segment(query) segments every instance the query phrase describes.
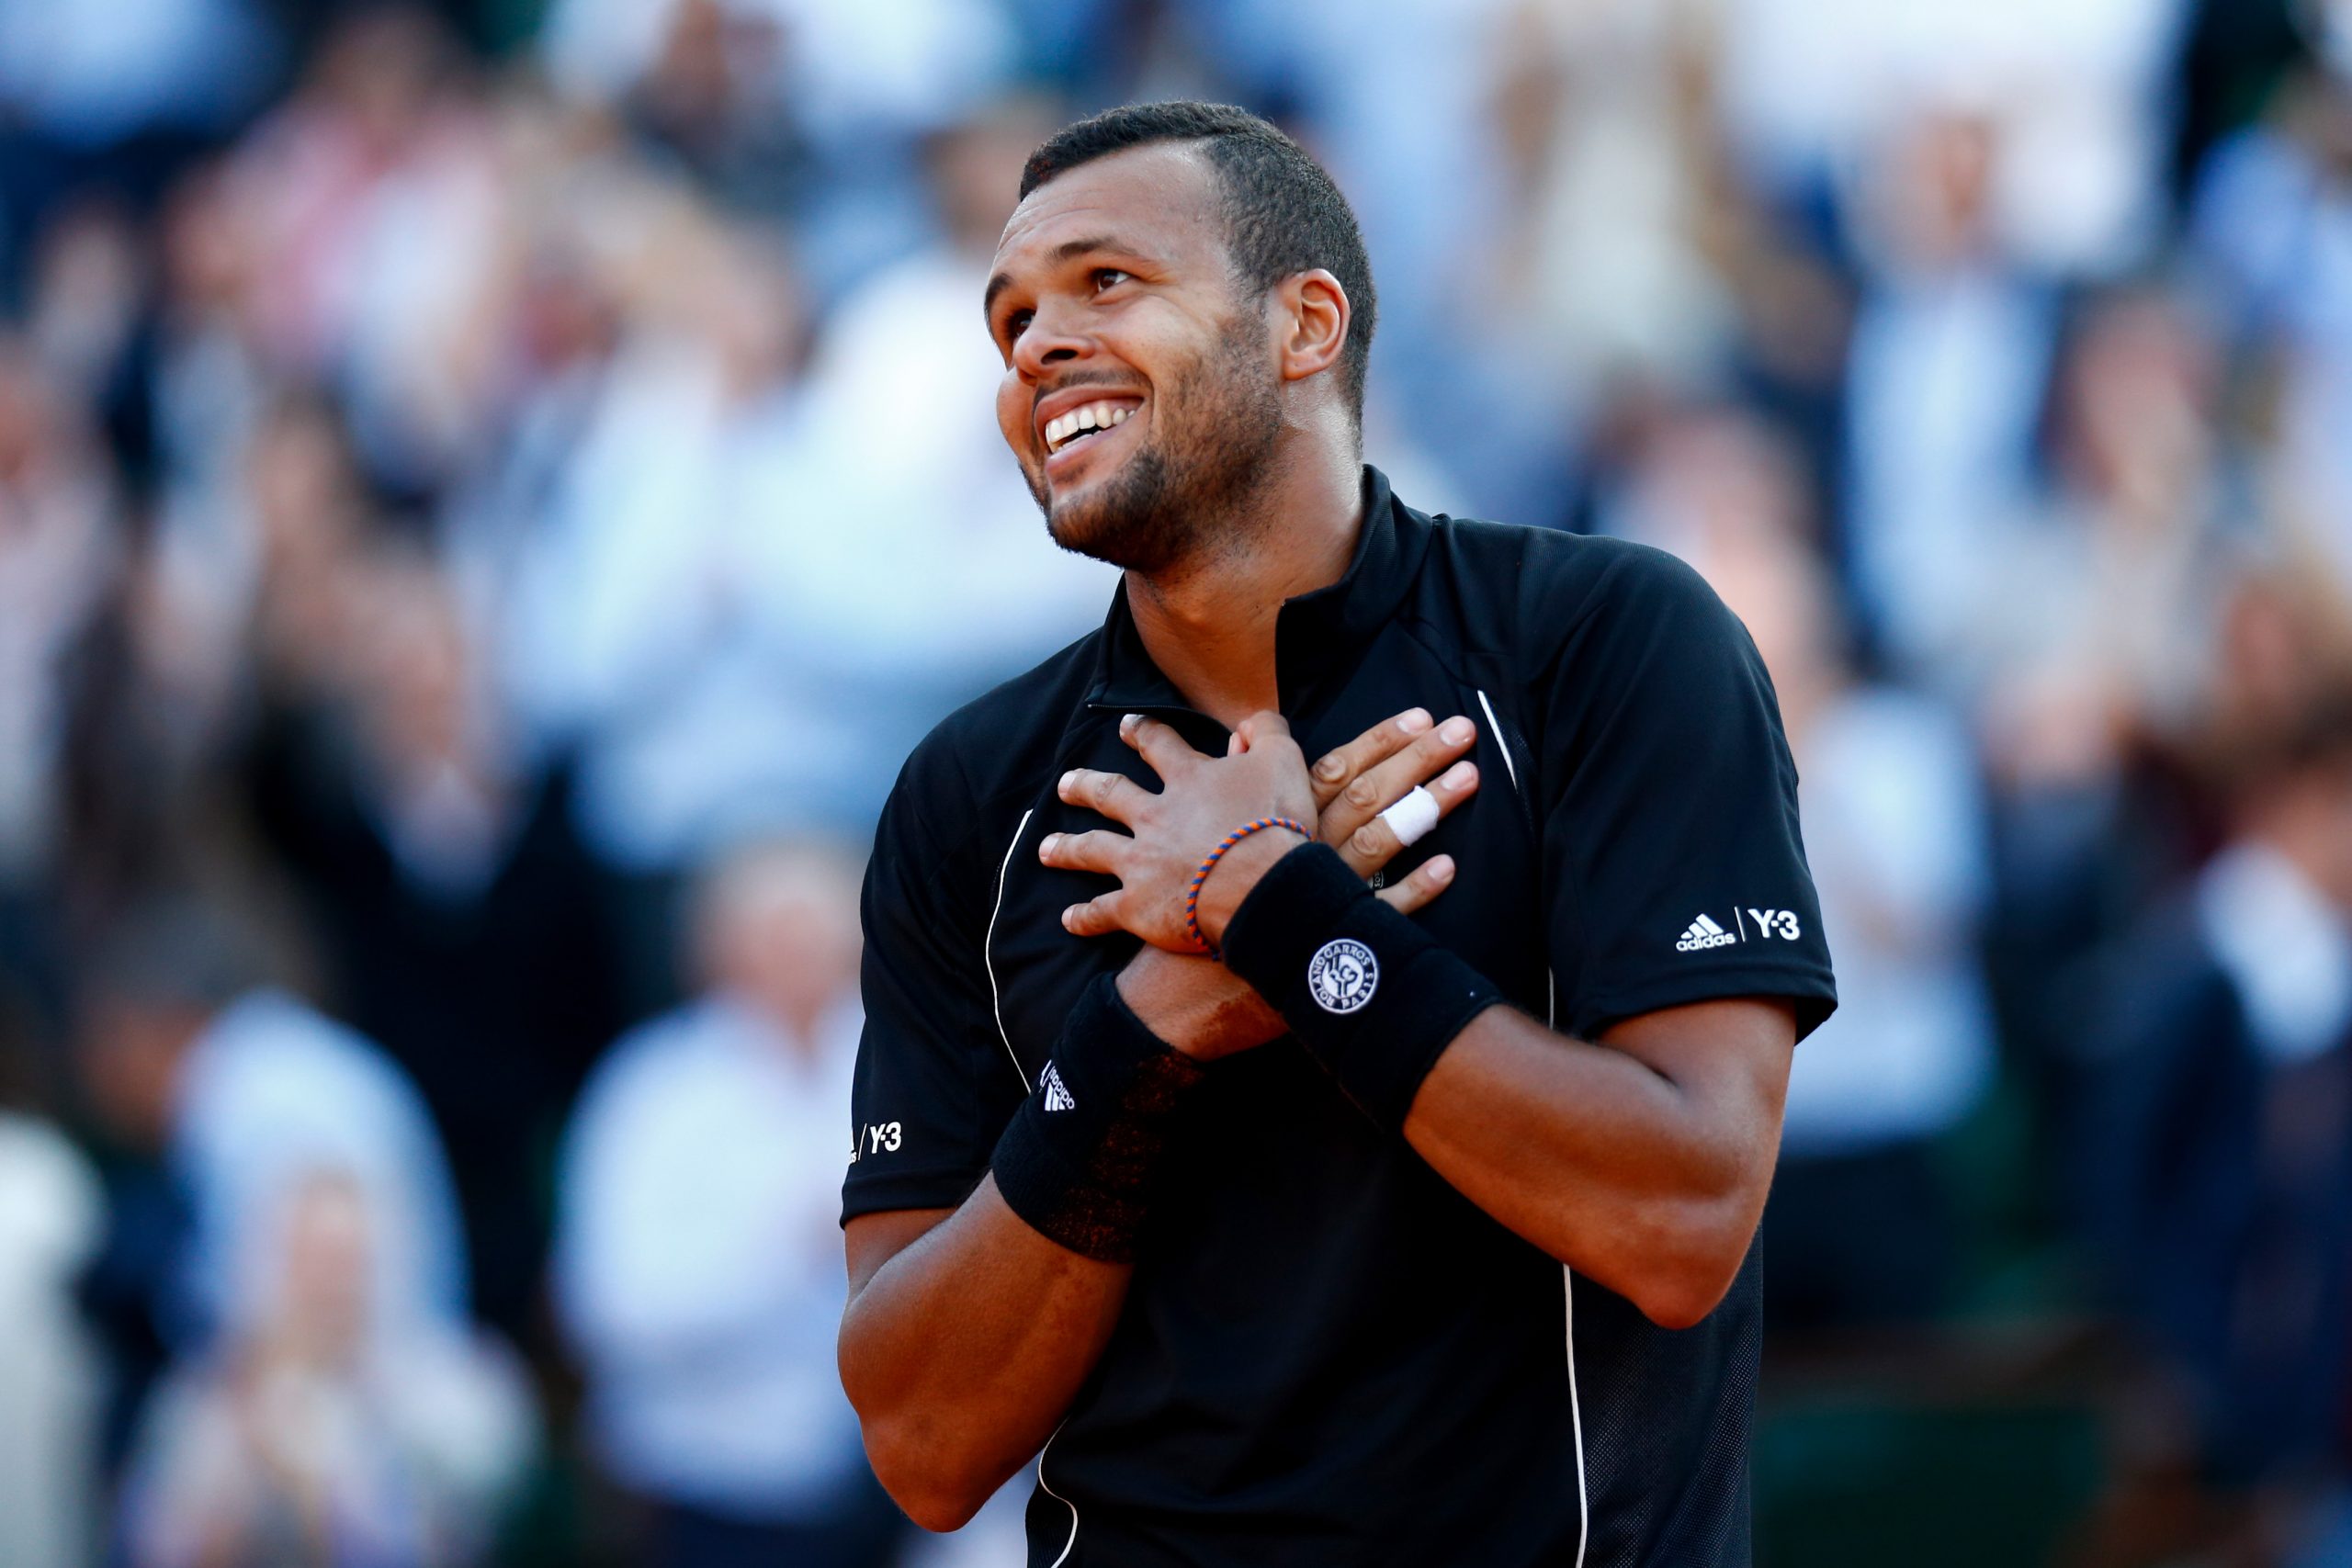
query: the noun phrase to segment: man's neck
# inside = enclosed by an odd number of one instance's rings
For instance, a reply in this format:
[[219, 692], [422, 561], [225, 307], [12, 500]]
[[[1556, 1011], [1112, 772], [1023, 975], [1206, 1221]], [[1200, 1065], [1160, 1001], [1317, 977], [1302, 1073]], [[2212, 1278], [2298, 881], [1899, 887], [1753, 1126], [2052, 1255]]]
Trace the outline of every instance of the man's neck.
[[1279, 707], [1275, 654], [1278, 616], [1284, 601], [1336, 583], [1347, 571], [1363, 520], [1360, 461], [1351, 452], [1276, 467], [1269, 484], [1246, 504], [1252, 516], [1221, 520], [1218, 547], [1161, 572], [1127, 574], [1129, 605], [1146, 649], [1159, 668], [1193, 706], [1232, 729], [1250, 713]]

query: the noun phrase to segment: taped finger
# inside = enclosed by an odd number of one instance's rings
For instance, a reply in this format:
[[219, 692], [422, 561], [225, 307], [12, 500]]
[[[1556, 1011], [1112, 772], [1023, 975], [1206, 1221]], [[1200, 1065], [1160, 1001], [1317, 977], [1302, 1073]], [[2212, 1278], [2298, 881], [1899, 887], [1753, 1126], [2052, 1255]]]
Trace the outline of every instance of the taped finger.
[[1388, 827], [1400, 847], [1410, 847], [1430, 832], [1439, 822], [1442, 812], [1438, 802], [1427, 786], [1417, 784], [1401, 798], [1379, 814], [1379, 819]]

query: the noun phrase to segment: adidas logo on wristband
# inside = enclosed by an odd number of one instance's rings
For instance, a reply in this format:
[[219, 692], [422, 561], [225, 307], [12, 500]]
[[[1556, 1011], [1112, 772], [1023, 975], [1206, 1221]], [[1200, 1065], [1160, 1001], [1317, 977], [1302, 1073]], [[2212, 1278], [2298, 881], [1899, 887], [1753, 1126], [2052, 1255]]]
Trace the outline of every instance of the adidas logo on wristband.
[[1317, 1003], [1329, 1013], [1343, 1015], [1357, 1011], [1371, 1001], [1378, 984], [1379, 965], [1371, 949], [1361, 942], [1344, 938], [1333, 940], [1317, 950], [1309, 962], [1307, 973], [1310, 992]]
[[1076, 1110], [1076, 1101], [1070, 1094], [1053, 1063], [1048, 1060], [1040, 1074], [1039, 1086], [1044, 1091], [1043, 1106], [1046, 1111], [1050, 1112]]

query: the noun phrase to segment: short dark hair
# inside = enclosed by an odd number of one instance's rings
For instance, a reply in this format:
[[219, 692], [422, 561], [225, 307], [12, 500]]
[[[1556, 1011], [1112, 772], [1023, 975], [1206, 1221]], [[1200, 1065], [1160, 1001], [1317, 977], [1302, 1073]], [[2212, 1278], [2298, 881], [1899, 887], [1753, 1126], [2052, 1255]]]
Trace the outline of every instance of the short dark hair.
[[1354, 213], [1329, 173], [1290, 136], [1261, 117], [1235, 106], [1181, 100], [1116, 107], [1063, 128], [1032, 152], [1023, 169], [1019, 194], [1023, 198], [1064, 172], [1117, 152], [1162, 141], [1199, 143], [1222, 184], [1230, 256], [1243, 281], [1261, 294], [1287, 276], [1319, 266], [1334, 274], [1352, 307], [1341, 367], [1347, 404], [1361, 423], [1369, 351], [1377, 311], [1370, 263]]

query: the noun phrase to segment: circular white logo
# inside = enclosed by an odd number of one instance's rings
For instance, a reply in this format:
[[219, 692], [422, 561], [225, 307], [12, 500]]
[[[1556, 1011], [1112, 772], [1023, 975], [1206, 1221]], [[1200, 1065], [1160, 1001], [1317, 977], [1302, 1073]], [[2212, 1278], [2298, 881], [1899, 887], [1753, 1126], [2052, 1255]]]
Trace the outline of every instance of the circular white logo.
[[1313, 955], [1308, 966], [1309, 987], [1317, 1003], [1329, 1012], [1345, 1015], [1360, 1010], [1373, 998], [1378, 981], [1378, 963], [1368, 946], [1351, 939], [1337, 939], [1327, 943]]

